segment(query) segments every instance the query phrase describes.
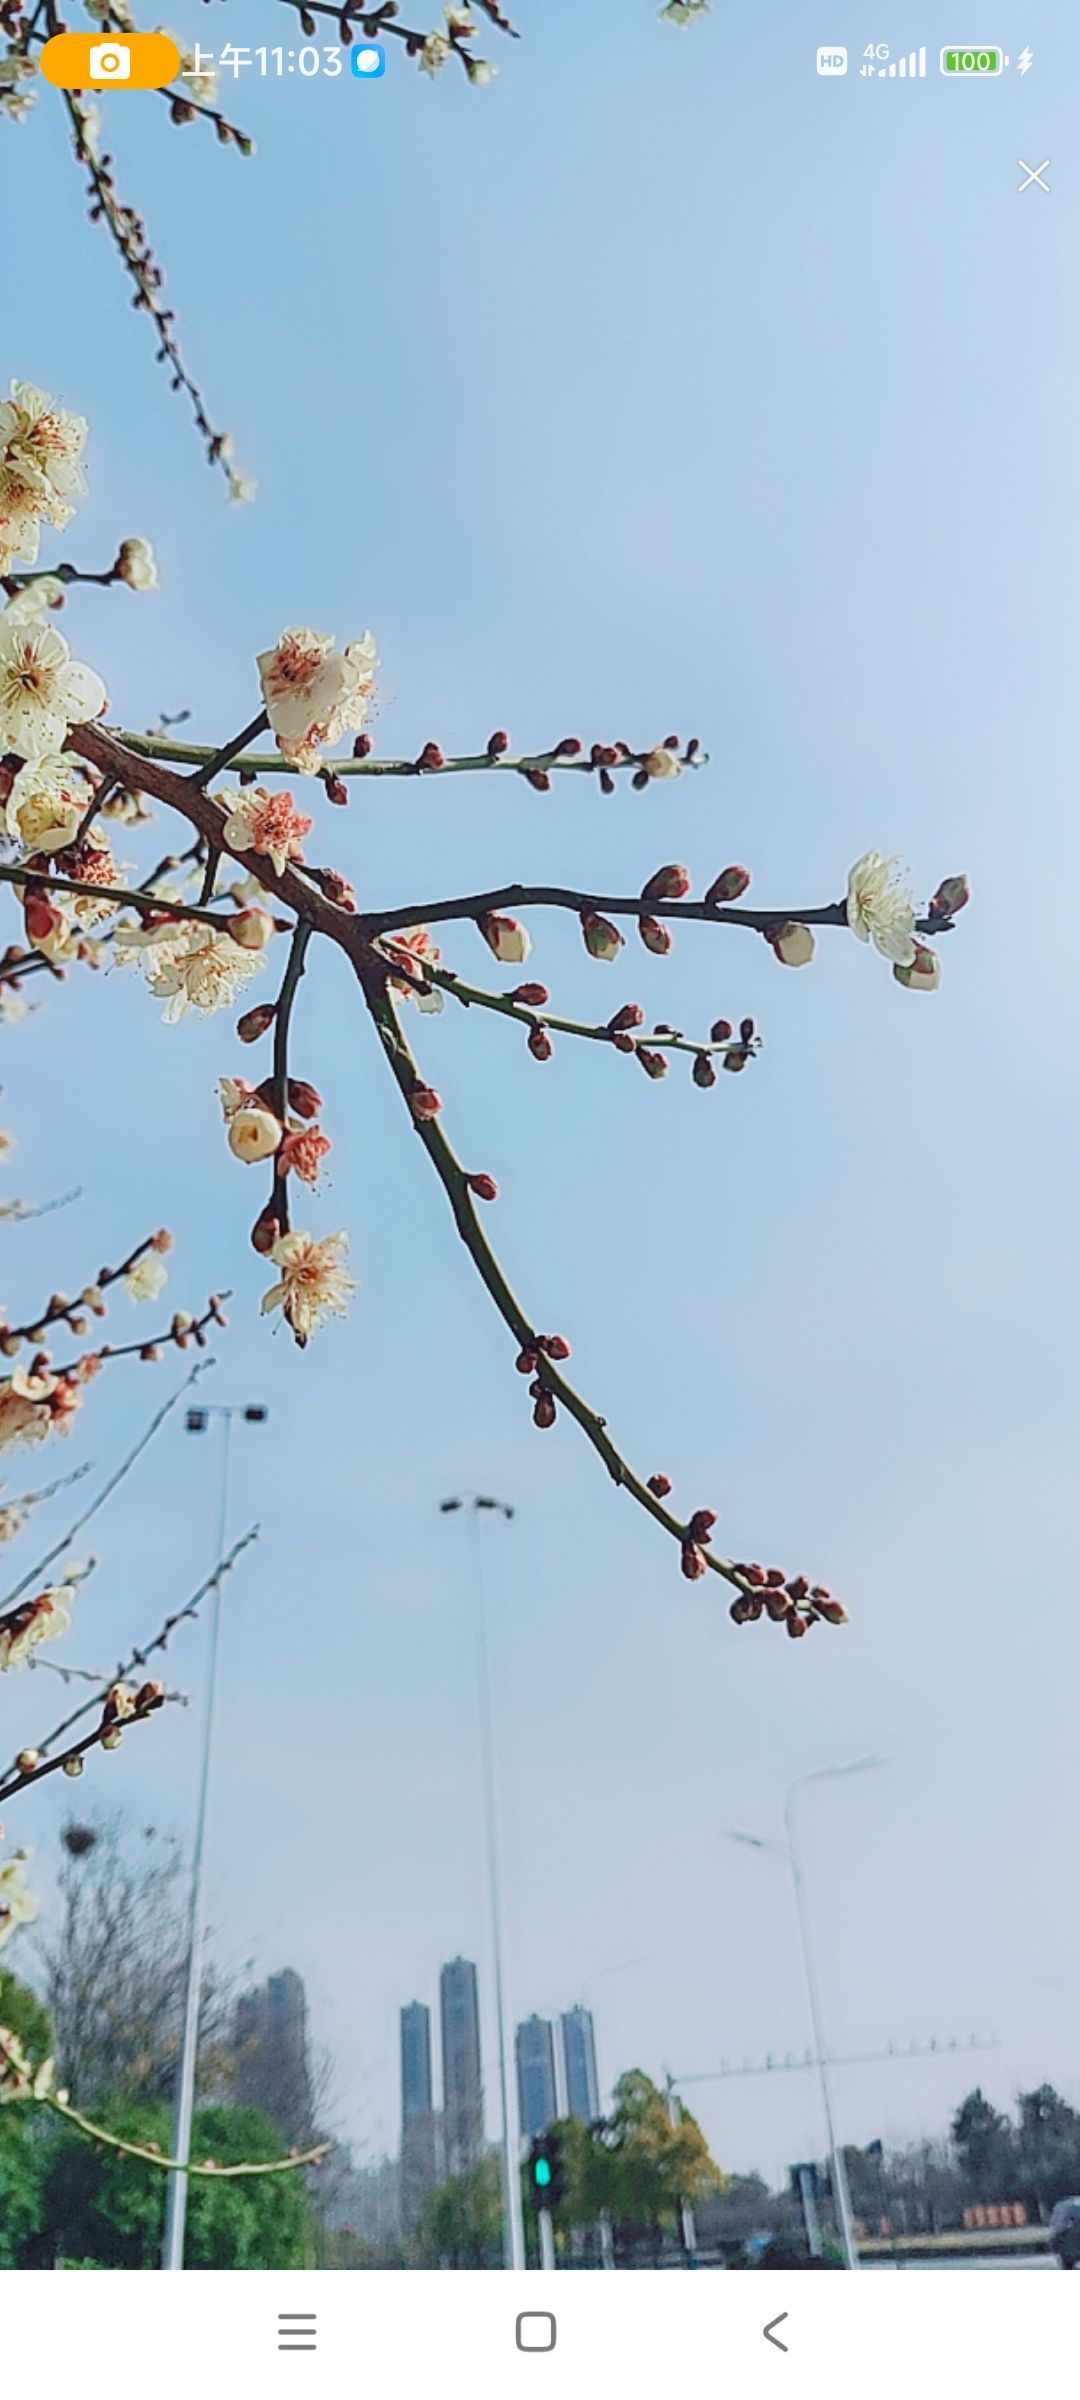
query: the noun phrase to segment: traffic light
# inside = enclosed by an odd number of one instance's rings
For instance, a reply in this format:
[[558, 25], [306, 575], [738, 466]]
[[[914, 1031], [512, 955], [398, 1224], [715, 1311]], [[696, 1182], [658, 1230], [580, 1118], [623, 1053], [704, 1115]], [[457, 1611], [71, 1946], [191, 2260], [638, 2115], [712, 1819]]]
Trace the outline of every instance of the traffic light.
[[533, 2139], [527, 2164], [527, 2186], [531, 2204], [536, 2211], [554, 2213], [559, 2207], [566, 2195], [566, 2181], [561, 2136], [554, 2131]]

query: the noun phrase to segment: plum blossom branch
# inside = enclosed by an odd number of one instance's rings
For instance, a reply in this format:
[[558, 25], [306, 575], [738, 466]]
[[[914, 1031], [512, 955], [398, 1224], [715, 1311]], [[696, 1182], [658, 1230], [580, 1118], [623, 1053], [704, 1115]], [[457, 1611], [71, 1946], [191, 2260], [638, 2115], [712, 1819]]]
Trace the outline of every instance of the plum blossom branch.
[[[202, 1606], [252, 1543], [259, 1538], [259, 1527], [255, 1525], [236, 1541], [186, 1603], [168, 1616], [152, 1639], [134, 1649], [128, 1659], [118, 1668], [115, 1676], [96, 1679], [103, 1683], [122, 1683], [137, 1670], [141, 1670], [152, 1655], [167, 1648], [172, 1634], [183, 1623], [194, 1619]], [[96, 1699], [90, 1699], [75, 1709], [35, 1745], [39, 1756], [48, 1753], [78, 1723], [96, 1707]], [[0, 1789], [0, 1799], [6, 1795]]]
[[492, 1011], [530, 1028], [536, 1027], [601, 1044], [636, 1050], [645, 1039], [652, 1048], [678, 1051], [694, 1057], [735, 1056], [741, 1063], [759, 1047], [751, 1024], [747, 1033], [736, 1038], [731, 1026], [720, 1035], [716, 1027], [708, 1039], [693, 1040], [669, 1027], [657, 1026], [646, 1036], [637, 1032], [644, 1024], [643, 1012], [632, 1005], [619, 1009], [606, 1023], [593, 1024], [562, 1017], [545, 1006], [547, 994], [543, 985], [523, 986], [508, 994], [497, 994], [474, 985], [427, 959], [416, 962], [400, 951], [395, 954], [390, 943], [382, 945], [397, 975], [404, 973], [420, 992], [431, 985], [453, 997], [466, 1009], [473, 1006]]
[[223, 1304], [231, 1295], [227, 1292], [211, 1295], [204, 1312], [195, 1318], [183, 1311], [176, 1312], [168, 1328], [154, 1335], [122, 1345], [105, 1344], [75, 1360], [51, 1370], [60, 1381], [90, 1367], [93, 1372], [101, 1365], [134, 1355], [148, 1363], [156, 1363], [164, 1347], [171, 1345], [184, 1351], [190, 1343], [205, 1349], [207, 1328], [213, 1323], [223, 1328], [228, 1322], [223, 1313]]
[[[6, 1803], [26, 1789], [58, 1771], [74, 1777], [82, 1773], [85, 1757], [102, 1745], [113, 1747], [119, 1734], [121, 1721], [110, 1705], [114, 1693], [125, 1688], [114, 1685], [107, 1696], [100, 1723], [86, 1735], [52, 1758], [41, 1758], [37, 1751], [20, 1752], [18, 1759], [37, 1763], [17, 1765], [12, 1774], [0, 1783], [0, 1804]], [[122, 1722], [124, 1727], [148, 1721], [164, 1704], [165, 1695], [162, 1685], [148, 1682], [137, 1694], [125, 1695], [131, 1704], [123, 1707]]]
[[[117, 909], [130, 906], [162, 919], [208, 923], [222, 930], [228, 930], [229, 917], [221, 911], [214, 911], [200, 905], [163, 900], [161, 896], [145, 889], [107, 886], [24, 865], [0, 864], [0, 880], [21, 887], [56, 889], [85, 899], [98, 899], [114, 903]], [[80, 832], [84, 830], [88, 820], [84, 820]], [[8, 969], [8, 980], [12, 979], [12, 971]]]
[[[201, 1359], [193, 1366], [184, 1380], [156, 1412], [129, 1453], [108, 1478], [85, 1509], [53, 1545], [0, 1601], [0, 1610], [6, 1610], [16, 1603], [30, 1586], [36, 1583], [71, 1545], [132, 1471], [180, 1401], [198, 1379], [214, 1365], [213, 1359]], [[21, 1505], [25, 1506], [52, 1496], [68, 1482], [75, 1480], [75, 1476], [61, 1479], [38, 1494], [28, 1495]], [[88, 1466], [75, 1470], [79, 1477], [90, 1471]]]
[[[48, 1328], [61, 1322], [76, 1335], [87, 1331], [86, 1310], [97, 1317], [105, 1314], [101, 1296], [112, 1284], [130, 1277], [140, 1262], [167, 1252], [173, 1239], [163, 1228], [137, 1244], [117, 1267], [101, 1269], [93, 1284], [87, 1286], [79, 1301], [72, 1302], [65, 1294], [55, 1293], [42, 1311], [23, 1325], [13, 1326], [0, 1321], [0, 1353], [12, 1357], [24, 1341], [41, 1342]], [[166, 1281], [163, 1268], [160, 1272], [160, 1283]]]
[[[624, 771], [648, 781], [668, 779], [683, 768], [697, 769], [709, 763], [698, 742], [689, 742], [683, 750], [668, 743], [637, 752], [624, 743], [592, 744], [588, 752], [575, 736], [541, 752], [511, 754], [507, 735], [497, 732], [482, 752], [447, 757], [436, 742], [427, 742], [414, 759], [372, 756], [369, 736], [360, 736], [354, 757], [335, 760], [333, 771], [337, 778], [409, 778], [478, 773], [514, 774], [545, 792], [554, 773], [595, 774], [605, 792], [613, 788], [616, 774]], [[216, 754], [205, 745], [178, 742], [166, 736], [118, 730], [114, 737], [133, 755], [200, 769], [200, 781], [213, 771], [208, 763]], [[264, 778], [296, 773], [277, 752], [233, 752], [229, 760], [239, 773]]]
[[[509, 884], [484, 892], [358, 914], [357, 924], [368, 937], [380, 937], [413, 925], [472, 920], [530, 906], [566, 910], [578, 915], [593, 913], [642, 920], [650, 917], [658, 903], [643, 896], [599, 896], [561, 886]], [[748, 928], [768, 936], [773, 930], [792, 923], [814, 927], [848, 927], [847, 903], [842, 900], [808, 908], [755, 910], [697, 900], [665, 900], [661, 903], [663, 918]], [[939, 916], [924, 915], [915, 919], [917, 932], [937, 934], [950, 928]]]
[[[716, 1515], [701, 1509], [682, 1521], [663, 1503], [671, 1487], [665, 1476], [644, 1480], [633, 1471], [611, 1437], [606, 1422], [575, 1390], [556, 1363], [570, 1354], [564, 1337], [538, 1335], [513, 1291], [480, 1224], [473, 1198], [473, 1185], [435, 1115], [417, 1108], [417, 1094], [427, 1093], [384, 980], [369, 974], [360, 977], [364, 998], [416, 1132], [442, 1184], [460, 1236], [498, 1312], [519, 1346], [518, 1368], [533, 1377], [534, 1421], [544, 1429], [555, 1423], [556, 1402], [566, 1407], [602, 1460], [614, 1483], [629, 1494], [680, 1546], [685, 1574], [693, 1581], [710, 1568], [735, 1589], [739, 1603], [759, 1611], [758, 1578], [764, 1586], [766, 1572], [717, 1556], [708, 1546]], [[799, 1619], [802, 1628], [826, 1611], [817, 1607], [805, 1578], [796, 1579], [801, 1588], [794, 1593], [781, 1575], [786, 1620]], [[829, 1604], [828, 1621], [842, 1621], [842, 1612], [822, 1587], [817, 1587], [821, 1600]]]

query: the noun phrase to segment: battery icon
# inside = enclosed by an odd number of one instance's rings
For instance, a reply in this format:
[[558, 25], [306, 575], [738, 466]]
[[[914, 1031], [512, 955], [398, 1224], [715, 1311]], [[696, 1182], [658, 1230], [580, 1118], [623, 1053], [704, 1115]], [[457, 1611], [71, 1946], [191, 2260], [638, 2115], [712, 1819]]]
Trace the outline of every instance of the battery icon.
[[967, 76], [995, 76], [1001, 74], [1005, 62], [1001, 47], [981, 46], [941, 48], [940, 57], [940, 69], [943, 74]]

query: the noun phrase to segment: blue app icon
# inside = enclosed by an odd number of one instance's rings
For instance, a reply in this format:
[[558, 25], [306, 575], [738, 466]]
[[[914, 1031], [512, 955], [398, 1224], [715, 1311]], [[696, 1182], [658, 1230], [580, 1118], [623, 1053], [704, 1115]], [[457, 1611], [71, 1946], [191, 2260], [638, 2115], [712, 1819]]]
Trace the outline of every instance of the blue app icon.
[[351, 64], [353, 76], [367, 80], [376, 79], [385, 73], [385, 53], [382, 45], [367, 43], [354, 46], [351, 53]]

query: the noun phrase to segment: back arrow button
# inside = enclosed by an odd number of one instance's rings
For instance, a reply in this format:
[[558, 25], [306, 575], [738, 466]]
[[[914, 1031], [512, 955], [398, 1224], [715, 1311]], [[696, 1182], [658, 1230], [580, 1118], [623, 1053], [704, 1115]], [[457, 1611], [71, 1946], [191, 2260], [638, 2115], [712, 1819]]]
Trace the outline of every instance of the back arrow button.
[[786, 2321], [789, 2312], [783, 2311], [763, 2328], [764, 2338], [781, 2351], [786, 2354], [789, 2346], [777, 2337], [775, 2328]]

